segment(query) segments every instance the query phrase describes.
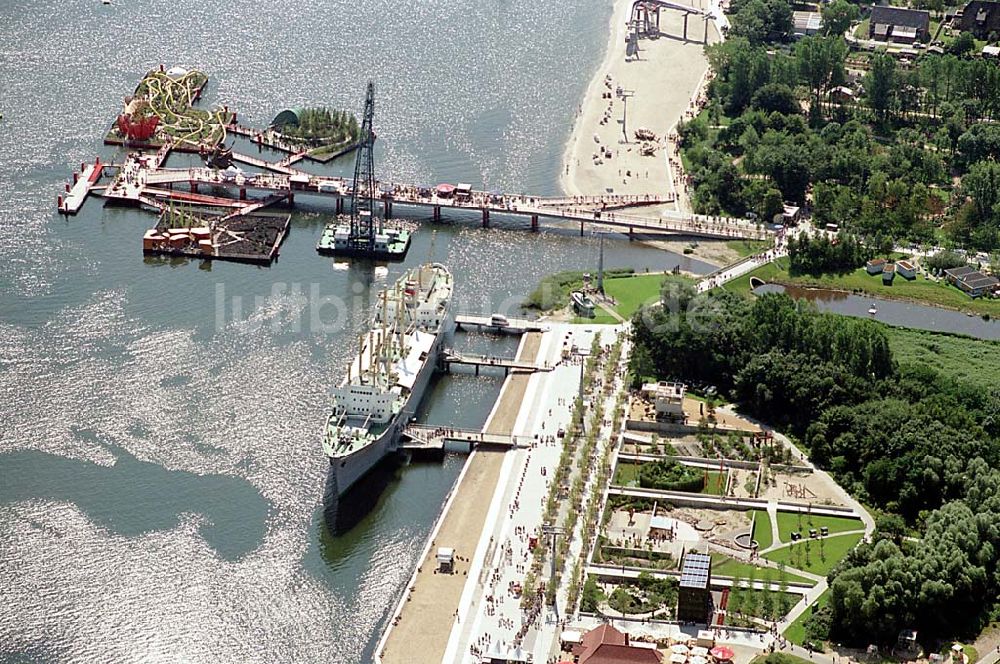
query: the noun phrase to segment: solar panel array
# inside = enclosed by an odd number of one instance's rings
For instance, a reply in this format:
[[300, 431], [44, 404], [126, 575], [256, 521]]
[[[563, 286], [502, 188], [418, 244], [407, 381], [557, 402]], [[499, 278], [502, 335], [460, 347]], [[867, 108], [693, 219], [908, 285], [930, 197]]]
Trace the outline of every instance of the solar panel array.
[[680, 587], [685, 588], [696, 588], [703, 589], [708, 587], [709, 581], [711, 560], [709, 554], [699, 553], [688, 553], [684, 558], [681, 578], [680, 583]]

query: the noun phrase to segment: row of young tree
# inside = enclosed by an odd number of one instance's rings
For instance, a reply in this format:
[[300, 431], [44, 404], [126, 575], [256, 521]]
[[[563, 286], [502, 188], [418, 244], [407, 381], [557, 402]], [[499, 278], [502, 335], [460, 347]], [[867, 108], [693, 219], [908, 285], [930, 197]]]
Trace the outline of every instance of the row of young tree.
[[811, 619], [813, 634], [859, 644], [891, 642], [902, 628], [917, 628], [926, 638], [945, 638], [973, 633], [987, 620], [1000, 617], [1000, 577], [994, 573], [1000, 563], [1000, 410], [1000, 388], [986, 390], [944, 376], [921, 364], [896, 364], [883, 327], [869, 320], [822, 314], [783, 295], [764, 295], [752, 303], [730, 292], [679, 295], [675, 292], [664, 307], [639, 313], [635, 321], [635, 348], [632, 359], [632, 375], [715, 385], [749, 413], [798, 438], [816, 463], [830, 472], [862, 502], [880, 511], [878, 540], [851, 553], [832, 575], [830, 606]]

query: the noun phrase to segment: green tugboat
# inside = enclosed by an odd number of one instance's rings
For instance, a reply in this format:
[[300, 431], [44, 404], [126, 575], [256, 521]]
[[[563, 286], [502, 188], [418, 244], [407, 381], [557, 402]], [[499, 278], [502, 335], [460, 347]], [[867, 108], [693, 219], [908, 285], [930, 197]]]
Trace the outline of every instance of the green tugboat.
[[365, 106], [348, 214], [341, 219], [326, 226], [317, 245], [317, 251], [322, 254], [363, 257], [386, 260], [404, 260], [410, 245], [410, 231], [386, 227], [383, 219], [377, 217], [375, 199], [379, 191], [374, 180], [373, 151], [374, 134], [372, 127], [374, 111], [374, 83], [368, 82]]

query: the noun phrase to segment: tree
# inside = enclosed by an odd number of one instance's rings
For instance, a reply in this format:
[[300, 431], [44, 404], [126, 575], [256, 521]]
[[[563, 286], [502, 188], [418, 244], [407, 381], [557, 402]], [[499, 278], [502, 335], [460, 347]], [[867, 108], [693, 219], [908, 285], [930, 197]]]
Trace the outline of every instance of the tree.
[[830, 35], [843, 35], [857, 19], [859, 14], [857, 6], [845, 0], [835, 0], [823, 7], [821, 12], [822, 18], [822, 24], [825, 34]]
[[798, 100], [790, 86], [780, 83], [769, 83], [760, 88], [754, 93], [750, 103], [751, 107], [770, 112], [775, 112], [783, 114], [797, 114], [801, 112]]
[[896, 89], [896, 66], [894, 58], [883, 53], [875, 53], [871, 60], [871, 69], [865, 77], [865, 87], [870, 105], [879, 120], [884, 120], [887, 116], [892, 107]]
[[794, 54], [799, 66], [801, 76], [812, 91], [814, 108], [818, 110], [822, 94], [828, 86], [841, 82], [844, 77], [844, 64], [847, 52], [847, 47], [842, 37], [838, 36], [826, 37], [811, 36], [801, 39], [795, 46]]
[[962, 192], [970, 201], [974, 215], [973, 220], [977, 223], [985, 223], [992, 222], [998, 214], [997, 204], [1000, 199], [1000, 164], [992, 160], [975, 163], [962, 180]]
[[787, 0], [739, 0], [731, 5], [735, 13], [732, 23], [731, 34], [738, 37], [744, 37], [752, 44], [757, 45], [775, 41], [783, 41], [790, 35], [793, 26], [791, 8]]
[[949, 52], [960, 57], [968, 54], [975, 49], [975, 40], [973, 35], [969, 32], [963, 31], [951, 44], [948, 49]]

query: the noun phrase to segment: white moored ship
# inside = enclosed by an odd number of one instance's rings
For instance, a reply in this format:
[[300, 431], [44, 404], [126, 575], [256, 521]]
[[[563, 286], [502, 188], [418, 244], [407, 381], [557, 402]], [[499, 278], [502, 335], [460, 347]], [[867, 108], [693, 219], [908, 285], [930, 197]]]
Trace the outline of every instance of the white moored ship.
[[340, 387], [332, 389], [333, 407], [324, 431], [323, 448], [330, 460], [333, 485], [327, 488], [339, 497], [389, 453], [397, 449], [401, 432], [418, 406], [436, 363], [448, 323], [448, 310], [453, 288], [453, 277], [446, 267], [436, 262], [409, 269], [394, 285], [380, 293], [370, 329], [360, 337], [360, 349]]

